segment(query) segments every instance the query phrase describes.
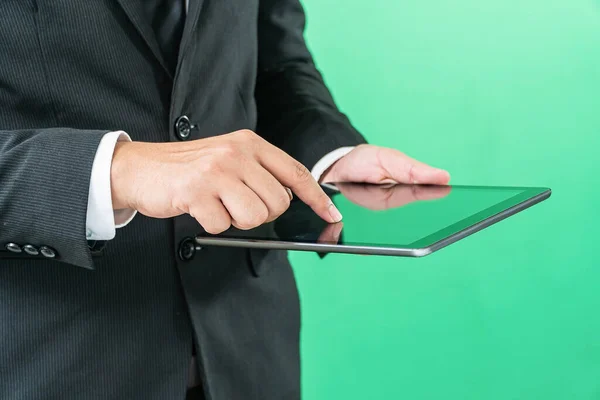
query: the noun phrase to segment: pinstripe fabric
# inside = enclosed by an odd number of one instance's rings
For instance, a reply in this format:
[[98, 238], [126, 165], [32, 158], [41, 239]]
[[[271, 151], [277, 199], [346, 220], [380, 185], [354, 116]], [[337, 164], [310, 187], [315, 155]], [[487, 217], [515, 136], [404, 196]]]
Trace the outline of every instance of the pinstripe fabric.
[[[156, 43], [137, 11], [142, 9], [138, 0], [0, 0], [0, 340], [0, 399], [185, 399], [192, 343], [196, 342], [201, 380], [207, 400], [299, 399], [299, 336], [300, 326], [299, 303], [294, 277], [285, 252], [215, 248], [203, 249], [189, 262], [179, 261], [176, 248], [184, 238], [196, 235], [202, 228], [188, 216], [158, 221], [140, 215], [105, 246], [101, 257], [91, 257], [84, 233], [89, 177], [96, 146], [105, 131], [124, 130], [135, 140], [158, 142], [177, 140], [172, 128], [176, 117], [185, 114], [199, 127], [192, 132], [193, 140], [246, 128], [254, 129], [260, 119], [260, 133], [309, 164], [329, 151], [330, 146], [358, 144], [364, 140], [338, 111], [315, 68], [302, 39], [303, 14], [297, 0], [208, 0], [191, 1], [177, 69], [173, 78], [157, 57]], [[59, 252], [57, 260], [12, 255], [2, 249], [7, 242], [51, 246]]]
[[[19, 243], [32, 243], [38, 246], [51, 243], [54, 248], [64, 255], [64, 261], [85, 267], [91, 267], [91, 257], [85, 235], [87, 200], [87, 191], [89, 187], [89, 173], [95, 152], [104, 131], [82, 131], [63, 128], [39, 130], [3, 131], [0, 143], [0, 207], [3, 221], [0, 232], [0, 243], [14, 242], [18, 237]], [[35, 196], [41, 189], [44, 196]], [[79, 171], [72, 171], [77, 164]]]

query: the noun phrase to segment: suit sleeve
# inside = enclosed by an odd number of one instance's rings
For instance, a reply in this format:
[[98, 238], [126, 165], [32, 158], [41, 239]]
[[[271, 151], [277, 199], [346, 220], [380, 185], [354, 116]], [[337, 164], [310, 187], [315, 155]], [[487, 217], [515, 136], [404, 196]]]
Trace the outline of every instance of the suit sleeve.
[[6, 251], [6, 245], [12, 243], [22, 246], [29, 244], [36, 247], [47, 246], [55, 250], [56, 260], [93, 270], [91, 254], [86, 237], [86, 217], [91, 171], [96, 151], [102, 138], [108, 131], [91, 131], [54, 128], [38, 130], [0, 131], [0, 259], [4, 257], [30, 257], [24, 252], [17, 254]]
[[260, 0], [258, 28], [258, 40], [259, 52], [257, 84], [255, 93], [258, 113], [258, 133], [266, 139], [289, 154], [310, 169], [326, 154], [341, 147], [355, 146], [366, 142], [364, 138], [351, 124], [347, 117], [340, 112], [315, 65], [304, 39], [305, 15], [299, 0]]

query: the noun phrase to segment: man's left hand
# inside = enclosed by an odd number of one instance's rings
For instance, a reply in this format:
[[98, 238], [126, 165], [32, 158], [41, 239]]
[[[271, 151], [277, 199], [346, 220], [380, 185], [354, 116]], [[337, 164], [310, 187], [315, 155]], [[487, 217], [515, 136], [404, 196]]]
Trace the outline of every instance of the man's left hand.
[[432, 167], [409, 157], [398, 150], [365, 144], [358, 146], [331, 166], [321, 177], [320, 183], [331, 183], [354, 182], [378, 184], [387, 183], [422, 184], [447, 185], [451, 177], [447, 171]]

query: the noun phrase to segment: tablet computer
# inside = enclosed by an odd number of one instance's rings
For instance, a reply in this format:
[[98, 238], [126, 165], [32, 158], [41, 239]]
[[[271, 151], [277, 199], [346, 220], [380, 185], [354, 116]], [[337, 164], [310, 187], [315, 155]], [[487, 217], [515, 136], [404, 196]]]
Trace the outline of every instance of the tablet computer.
[[200, 233], [195, 239], [199, 246], [229, 246], [253, 248], [296, 250], [306, 251], [417, 257], [425, 256], [528, 208], [550, 197], [550, 188], [532, 187], [441, 186], [415, 185], [390, 185], [336, 184], [335, 189], [327, 187], [327, 192], [344, 217], [341, 223], [329, 224], [322, 220], [307, 206], [297, 199], [292, 201], [289, 209], [275, 221], [252, 230], [244, 231], [232, 228], [219, 235]]

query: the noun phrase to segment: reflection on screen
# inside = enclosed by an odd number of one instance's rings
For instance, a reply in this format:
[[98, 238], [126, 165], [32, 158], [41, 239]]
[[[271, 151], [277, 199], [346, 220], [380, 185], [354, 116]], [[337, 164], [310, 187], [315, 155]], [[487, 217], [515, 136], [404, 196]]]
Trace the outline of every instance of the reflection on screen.
[[491, 190], [454, 187], [444, 198], [418, 201], [396, 208], [374, 211], [360, 206], [341, 196], [336, 196], [334, 202], [345, 217], [343, 231], [345, 244], [385, 244], [394, 245], [401, 244], [408, 245], [503, 201], [507, 200], [523, 191], [519, 189], [495, 189]]

